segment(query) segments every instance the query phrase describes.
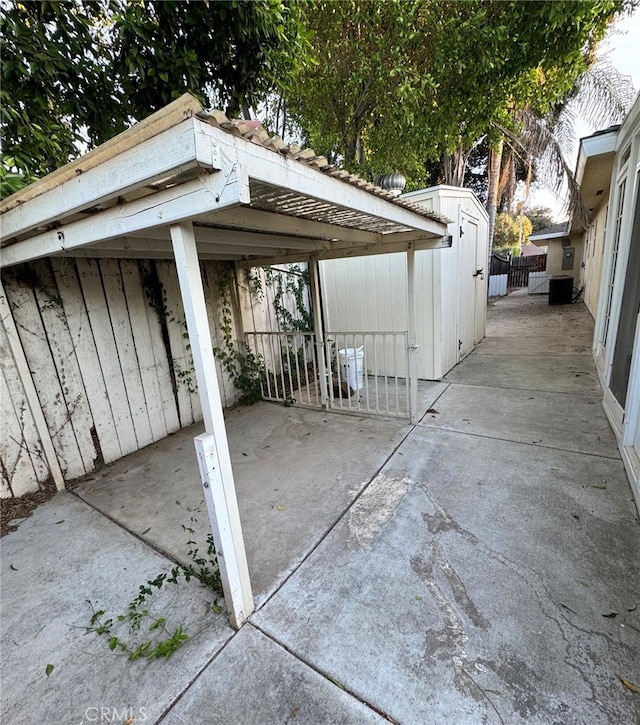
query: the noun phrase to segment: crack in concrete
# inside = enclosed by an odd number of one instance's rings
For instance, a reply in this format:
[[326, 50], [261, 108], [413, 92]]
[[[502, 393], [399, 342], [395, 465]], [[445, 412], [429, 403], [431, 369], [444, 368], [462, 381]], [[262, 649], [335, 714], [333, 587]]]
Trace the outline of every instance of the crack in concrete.
[[[591, 695], [587, 698], [605, 717], [610, 714], [602, 710], [602, 705], [597, 696], [596, 685], [590, 681], [585, 671], [593, 672], [594, 662], [588, 663], [585, 658], [584, 645], [570, 638], [562, 623], [570, 626], [574, 630], [591, 637], [602, 638], [615, 647], [626, 649], [632, 662], [637, 654], [629, 645], [612, 639], [608, 634], [583, 628], [571, 621], [554, 602], [547, 588], [537, 572], [519, 564], [488, 545], [453, 519], [426, 488], [421, 484], [422, 489], [437, 513], [433, 514], [422, 513], [429, 532], [436, 534], [446, 531], [454, 531], [474, 546], [480, 549], [491, 558], [512, 571], [533, 590], [538, 601], [542, 615], [556, 625], [566, 647], [566, 654], [563, 660], [578, 675]], [[524, 713], [535, 714], [546, 713], [550, 716], [557, 715], [544, 704], [537, 703], [536, 691], [530, 684], [535, 678], [535, 673], [530, 672], [529, 678], [519, 678], [520, 684], [514, 691], [523, 690], [521, 694], [524, 698], [514, 704], [522, 716], [527, 717]], [[526, 667], [525, 663], [512, 661], [510, 666], [506, 670], [503, 662], [497, 666], [495, 662], [479, 660], [477, 664], [486, 665], [513, 690], [516, 683], [511, 675]], [[431, 591], [441, 596], [441, 592], [434, 583], [427, 583], [427, 579], [417, 570]], [[454, 654], [454, 664], [458, 671], [464, 661], [457, 652], [458, 644], [453, 644], [459, 659], [457, 665]], [[422, 572], [428, 574], [433, 578], [433, 566], [422, 568]], [[434, 596], [436, 602], [444, 613], [445, 604]], [[439, 542], [433, 542], [434, 550], [441, 547]], [[560, 710], [567, 704], [558, 703]], [[606, 688], [608, 683], [602, 682], [601, 687]], [[437, 647], [433, 654], [440, 654]], [[442, 632], [438, 639], [442, 641]], [[465, 651], [464, 656], [470, 661]], [[508, 681], [503, 679], [508, 674]]]

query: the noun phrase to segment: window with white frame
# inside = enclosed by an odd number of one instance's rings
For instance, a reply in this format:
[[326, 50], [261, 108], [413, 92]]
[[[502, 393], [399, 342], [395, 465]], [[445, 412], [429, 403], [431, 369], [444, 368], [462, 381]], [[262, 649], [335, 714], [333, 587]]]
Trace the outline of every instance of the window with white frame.
[[602, 338], [605, 348], [607, 345], [610, 326], [611, 312], [616, 270], [620, 243], [621, 231], [624, 207], [624, 199], [626, 187], [626, 176], [622, 178], [617, 189], [617, 205], [614, 223], [614, 234], [613, 247], [611, 259], [611, 264], [607, 286], [605, 290], [606, 300]]

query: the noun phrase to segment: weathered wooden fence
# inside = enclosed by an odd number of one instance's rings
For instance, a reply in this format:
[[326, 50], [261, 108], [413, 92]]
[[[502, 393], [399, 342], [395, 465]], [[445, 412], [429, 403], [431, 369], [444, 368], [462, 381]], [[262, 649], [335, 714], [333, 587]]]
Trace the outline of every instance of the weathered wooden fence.
[[547, 254], [538, 255], [511, 257], [510, 264], [508, 284], [509, 288], [523, 287], [528, 286], [529, 272], [542, 272], [546, 270], [546, 264]]
[[504, 255], [493, 252], [491, 256], [490, 271], [490, 275], [498, 276], [504, 274], [508, 274], [510, 267], [510, 254], [506, 254]]
[[[114, 461], [202, 418], [176, 270], [172, 261], [51, 259], [4, 270], [1, 278], [58, 461], [67, 481], [87, 474], [103, 463]], [[36, 490], [49, 474], [42, 447], [7, 340], [5, 324], [0, 325], [0, 429], [0, 496], [14, 496]], [[229, 301], [222, 305], [221, 278], [227, 273], [218, 262], [204, 262], [202, 268], [214, 346], [224, 346], [221, 317], [223, 308], [231, 311], [233, 325], [236, 312]], [[224, 405], [236, 403], [237, 390], [218, 362], [218, 374]]]

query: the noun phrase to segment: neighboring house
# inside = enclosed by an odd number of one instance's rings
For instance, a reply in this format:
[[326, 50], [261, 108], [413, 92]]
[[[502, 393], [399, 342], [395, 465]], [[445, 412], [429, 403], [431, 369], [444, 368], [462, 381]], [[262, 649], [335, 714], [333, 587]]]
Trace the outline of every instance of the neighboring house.
[[[606, 178], [598, 179], [597, 163], [600, 159], [605, 177], [607, 166], [611, 167], [609, 213], [607, 218], [604, 201], [597, 207], [590, 228], [584, 236], [593, 243], [593, 252], [588, 257], [594, 264], [592, 277], [596, 275], [602, 257], [594, 341], [594, 357], [604, 392], [603, 405], [616, 435], [637, 503], [640, 507], [640, 232], [640, 96], [619, 130], [583, 140], [582, 149], [587, 148], [592, 138], [602, 143], [601, 159], [593, 155], [593, 173], [589, 172], [588, 162], [580, 180], [589, 200], [589, 193], [595, 190], [594, 196], [606, 197]], [[601, 230], [606, 218], [604, 236]]]
[[545, 245], [540, 247], [532, 243], [528, 243], [521, 246], [521, 256], [537, 256], [541, 254], [547, 254], [547, 249]]
[[583, 198], [591, 219], [589, 227], [585, 233], [576, 221], [572, 221], [570, 229], [572, 244], [582, 242], [583, 257], [582, 264], [583, 272], [582, 283], [584, 287], [584, 302], [594, 318], [597, 313], [604, 248], [604, 242], [609, 206], [611, 176], [614, 160], [617, 133], [620, 127], [616, 126], [581, 139], [575, 175], [576, 180], [580, 185]]

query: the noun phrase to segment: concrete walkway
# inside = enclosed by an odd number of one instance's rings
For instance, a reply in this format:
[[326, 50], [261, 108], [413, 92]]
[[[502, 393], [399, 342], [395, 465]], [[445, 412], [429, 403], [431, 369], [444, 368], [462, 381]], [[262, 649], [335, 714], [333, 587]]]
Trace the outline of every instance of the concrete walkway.
[[600, 404], [601, 395], [590, 352], [592, 321], [583, 305], [549, 308], [545, 299], [515, 294], [489, 307], [487, 339], [441, 383], [424, 383], [421, 393], [424, 414], [418, 426], [264, 405], [230, 411], [228, 424], [241, 513], [258, 609], [241, 632], [232, 633], [210, 592], [192, 583], [162, 588], [160, 608], [167, 621], [183, 623], [191, 638], [171, 659], [131, 663], [109, 652], [106, 641], [83, 632], [93, 607], [117, 613], [135, 596], [139, 585], [187, 554], [183, 525], [192, 525], [201, 541], [206, 530], [191, 438], [199, 431], [190, 429], [119, 462], [73, 492], [57, 495], [2, 541], [2, 713], [8, 723], [161, 722], [165, 724], [372, 723], [639, 723], [640, 697], [622, 682], [640, 684], [640, 525], [617, 448]]

